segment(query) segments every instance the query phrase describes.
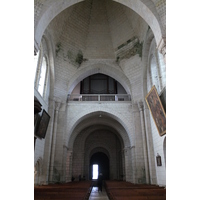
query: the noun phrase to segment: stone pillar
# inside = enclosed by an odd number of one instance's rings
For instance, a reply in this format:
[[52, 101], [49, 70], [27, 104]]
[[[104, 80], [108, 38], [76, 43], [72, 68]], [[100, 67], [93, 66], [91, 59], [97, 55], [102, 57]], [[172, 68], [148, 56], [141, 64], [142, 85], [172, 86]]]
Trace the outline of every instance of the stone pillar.
[[57, 127], [58, 119], [58, 115], [61, 103], [60, 102], [56, 102], [55, 105], [55, 109], [54, 124], [53, 132], [52, 137], [51, 151], [50, 158], [50, 167], [49, 172], [50, 170], [50, 175], [49, 179], [51, 183], [53, 180], [53, 171], [54, 163], [55, 151], [56, 139]]
[[149, 183], [152, 184], [157, 184], [156, 170], [155, 165], [154, 149], [153, 145], [153, 141], [151, 129], [150, 118], [150, 112], [146, 103], [144, 103], [144, 120], [145, 126], [146, 132], [145, 130], [146, 135], [147, 149], [148, 158], [149, 170]]
[[149, 170], [148, 157], [147, 148], [146, 133], [145, 129], [144, 116], [144, 106], [142, 101], [140, 101], [139, 103], [138, 101], [138, 106], [140, 113], [141, 125], [142, 135], [143, 145], [144, 157], [145, 169], [145, 173], [146, 183], [150, 184], [149, 183]]
[[81, 175], [82, 177], [85, 176], [84, 167], [84, 162], [85, 154], [86, 153], [82, 152], [81, 163]]
[[124, 159], [125, 167], [125, 180], [128, 181], [129, 181], [129, 180], [130, 168], [129, 170], [130, 166], [130, 165], [128, 161], [130, 161], [130, 158], [128, 158], [128, 152], [127, 151], [129, 150], [125, 149], [124, 150], [124, 157], [125, 161]]
[[122, 159], [122, 175], [121, 173], [122, 177], [122, 180], [125, 181], [125, 172], [126, 174], [125, 169], [125, 155], [123, 149], [121, 152], [122, 157], [121, 155]]
[[130, 150], [131, 150], [132, 162], [132, 181], [130, 182], [136, 183], [136, 159], [135, 146], [132, 146]]
[[52, 137], [54, 125], [54, 115], [55, 101], [53, 99], [49, 99], [49, 105], [48, 112], [50, 116], [50, 121], [48, 126], [47, 133], [45, 139], [44, 155], [43, 160], [43, 168], [42, 179], [41, 184], [48, 184], [49, 176], [49, 171], [50, 159], [51, 149]]
[[67, 155], [68, 147], [64, 145], [63, 144], [63, 149], [62, 164], [62, 174], [61, 181], [64, 182], [66, 181], [66, 165]]
[[84, 159], [84, 174], [86, 178], [86, 180], [89, 180], [90, 175], [89, 174], [90, 169], [88, 168], [90, 168], [89, 161], [89, 157], [85, 156]]
[[126, 181], [135, 183], [135, 158], [134, 160], [135, 156], [135, 152], [134, 154], [135, 147], [133, 145], [132, 147], [128, 147], [124, 148], [125, 166], [125, 179]]
[[143, 162], [143, 155], [141, 151], [140, 145], [137, 145], [137, 141], [140, 141], [140, 137], [142, 141], [142, 138], [140, 132], [141, 132], [140, 121], [140, 115], [138, 111], [138, 106], [136, 102], [135, 101], [132, 105], [133, 121], [133, 130], [132, 147], [130, 147], [131, 151], [132, 167], [132, 177], [133, 175], [131, 182], [136, 183], [138, 182], [138, 178], [137, 169], [140, 164], [141, 164], [141, 159]]
[[70, 182], [72, 177], [72, 159], [73, 151], [69, 149], [67, 151], [66, 168], [65, 171], [66, 169], [66, 182]]
[[163, 87], [162, 84], [161, 77], [160, 64], [158, 56], [158, 52], [156, 49], [155, 55], [156, 61], [157, 75], [158, 75], [157, 79], [159, 88], [158, 93], [160, 93]]

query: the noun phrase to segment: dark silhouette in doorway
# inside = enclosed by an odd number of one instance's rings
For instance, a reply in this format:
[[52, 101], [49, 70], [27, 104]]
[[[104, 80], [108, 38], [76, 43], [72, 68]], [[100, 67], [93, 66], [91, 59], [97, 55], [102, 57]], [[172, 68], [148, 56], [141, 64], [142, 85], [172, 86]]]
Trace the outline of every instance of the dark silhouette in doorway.
[[101, 172], [98, 177], [98, 183], [97, 181], [98, 187], [98, 191], [101, 191], [102, 193], [102, 187], [103, 177]]

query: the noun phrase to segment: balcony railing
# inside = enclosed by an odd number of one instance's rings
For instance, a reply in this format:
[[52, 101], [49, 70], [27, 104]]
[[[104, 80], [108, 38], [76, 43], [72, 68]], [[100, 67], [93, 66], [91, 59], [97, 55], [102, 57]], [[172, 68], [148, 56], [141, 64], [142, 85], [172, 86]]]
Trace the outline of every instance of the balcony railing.
[[73, 95], [68, 95], [68, 101], [131, 101], [131, 98], [129, 94], [71, 94]]

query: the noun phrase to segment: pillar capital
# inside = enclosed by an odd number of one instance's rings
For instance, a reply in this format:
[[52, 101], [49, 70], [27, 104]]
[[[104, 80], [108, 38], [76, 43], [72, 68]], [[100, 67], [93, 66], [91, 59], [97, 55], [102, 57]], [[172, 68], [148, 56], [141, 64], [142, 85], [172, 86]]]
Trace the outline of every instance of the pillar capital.
[[70, 149], [65, 145], [63, 145], [63, 149], [64, 148], [68, 150]]
[[62, 103], [60, 99], [56, 97], [52, 97], [54, 98], [50, 97], [49, 100], [49, 107], [52, 107], [50, 108], [57, 110], [55, 111], [59, 111], [60, 107], [61, 107], [61, 103]]
[[157, 47], [157, 48], [162, 55], [163, 55], [165, 61], [166, 57], [166, 38], [162, 38], [159, 43]]
[[55, 110], [58, 111], [59, 111], [61, 103], [62, 102], [55, 102]]
[[139, 110], [142, 111], [144, 109], [144, 105], [143, 101], [139, 101], [137, 102]]
[[34, 55], [38, 55], [37, 54], [39, 50], [40, 49], [38, 44], [36, 40], [34, 38]]

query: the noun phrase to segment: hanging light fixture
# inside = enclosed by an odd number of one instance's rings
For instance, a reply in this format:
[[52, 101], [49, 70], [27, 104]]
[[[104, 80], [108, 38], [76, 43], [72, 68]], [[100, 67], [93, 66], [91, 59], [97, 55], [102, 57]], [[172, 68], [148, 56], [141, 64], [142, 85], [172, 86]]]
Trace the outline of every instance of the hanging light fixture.
[[101, 118], [102, 117], [101, 113], [100, 111], [99, 118]]

